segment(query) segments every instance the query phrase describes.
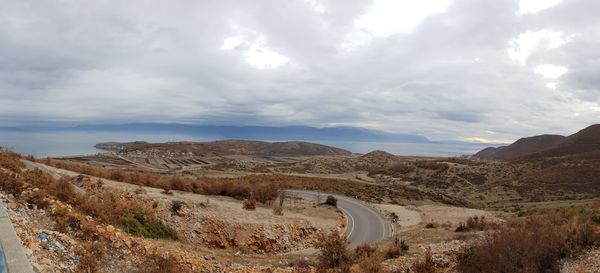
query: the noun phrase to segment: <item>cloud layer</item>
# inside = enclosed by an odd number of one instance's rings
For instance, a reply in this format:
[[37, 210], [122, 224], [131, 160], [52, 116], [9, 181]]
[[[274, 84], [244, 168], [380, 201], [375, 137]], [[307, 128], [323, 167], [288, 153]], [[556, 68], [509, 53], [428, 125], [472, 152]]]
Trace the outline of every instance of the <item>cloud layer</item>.
[[600, 114], [600, 13], [600, 1], [590, 0], [509, 1], [505, 0], [351, 1], [316, 0], [204, 1], [47, 1], [6, 0], [0, 10], [0, 125], [43, 123], [72, 124], [103, 122], [181, 122], [211, 124], [266, 125], [358, 126], [400, 133], [419, 133], [435, 140], [512, 140], [518, 137], [549, 132], [568, 134], [597, 121]]

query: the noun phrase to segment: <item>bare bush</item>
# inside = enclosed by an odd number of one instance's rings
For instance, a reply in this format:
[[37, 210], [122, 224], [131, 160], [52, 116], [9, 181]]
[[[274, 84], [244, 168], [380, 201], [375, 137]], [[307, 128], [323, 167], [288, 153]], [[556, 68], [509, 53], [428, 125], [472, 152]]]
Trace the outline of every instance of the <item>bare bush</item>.
[[77, 265], [76, 272], [81, 273], [95, 273], [100, 271], [101, 266], [101, 262], [104, 258], [105, 254], [104, 246], [98, 242], [87, 242], [77, 250], [77, 255], [80, 257]]
[[525, 273], [534, 272], [558, 272], [558, 262], [565, 249], [565, 243], [551, 225], [540, 219], [534, 218], [521, 223], [514, 224], [503, 228], [494, 234], [489, 236], [481, 245], [478, 245], [459, 256], [459, 266], [462, 272], [475, 273], [484, 273], [521, 272]]
[[256, 200], [255, 200], [253, 195], [251, 193], [250, 196], [246, 199], [243, 202], [243, 208], [247, 210], [255, 210], [256, 208]]
[[36, 205], [37, 209], [44, 209], [48, 208], [49, 204], [49, 202], [47, 199], [48, 194], [43, 190], [37, 190], [37, 191], [30, 193], [27, 198], [27, 202], [30, 204]]
[[375, 251], [368, 255], [364, 255], [356, 261], [360, 269], [360, 272], [369, 273], [380, 273], [385, 272], [383, 267], [382, 264], [382, 259], [381, 254], [377, 251]]
[[283, 208], [281, 207], [274, 207], [273, 210], [273, 214], [277, 216], [282, 216], [284, 215]]
[[420, 259], [418, 260], [414, 263], [413, 264], [411, 268], [412, 272], [417, 273], [433, 273], [437, 272], [432, 256], [430, 252], [426, 252], [424, 259]]
[[20, 196], [21, 192], [22, 194], [24, 183], [20, 180], [19, 180], [16, 174], [11, 174], [1, 171], [0, 172], [0, 190], [1, 190], [9, 194], [11, 194], [15, 196]]
[[72, 202], [77, 199], [77, 195], [72, 185], [67, 178], [61, 178], [60, 180], [56, 182], [51, 184], [50, 191], [51, 194], [60, 200], [66, 202]]
[[145, 268], [144, 272], [151, 273], [182, 273], [187, 272], [177, 261], [173, 256], [167, 253], [165, 254], [156, 254], [149, 256], [147, 261], [145, 264], [146, 268]]
[[316, 247], [320, 249], [321, 253], [319, 256], [319, 264], [321, 268], [335, 268], [346, 267], [350, 265], [351, 257], [347, 248], [348, 244], [347, 238], [344, 236], [340, 236], [337, 231], [334, 230], [327, 234], [321, 234], [317, 241]]
[[400, 239], [399, 237], [395, 237], [393, 244], [388, 247], [388, 248], [385, 252], [385, 258], [388, 259], [393, 259], [405, 254], [409, 250], [409, 246], [405, 241]]

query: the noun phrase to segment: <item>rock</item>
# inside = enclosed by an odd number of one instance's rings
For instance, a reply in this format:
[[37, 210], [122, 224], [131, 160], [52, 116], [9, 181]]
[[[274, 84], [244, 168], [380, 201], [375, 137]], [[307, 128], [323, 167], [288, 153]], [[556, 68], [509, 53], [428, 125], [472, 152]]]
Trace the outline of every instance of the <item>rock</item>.
[[43, 270], [43, 268], [37, 263], [31, 263], [33, 269], [35, 273], [41, 273]]
[[111, 233], [115, 231], [115, 229], [112, 225], [108, 225], [106, 228], [106, 231]]
[[435, 265], [440, 268], [444, 268], [449, 266], [451, 261], [449, 257], [441, 255], [434, 255], [433, 257], [432, 255], [432, 260]]

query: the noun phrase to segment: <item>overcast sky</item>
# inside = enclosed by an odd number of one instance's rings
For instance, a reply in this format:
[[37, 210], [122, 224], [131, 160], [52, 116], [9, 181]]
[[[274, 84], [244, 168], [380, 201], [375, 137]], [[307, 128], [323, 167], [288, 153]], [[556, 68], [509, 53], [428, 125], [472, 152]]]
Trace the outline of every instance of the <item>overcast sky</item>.
[[510, 141], [520, 137], [544, 133], [569, 134], [598, 121], [600, 116], [600, 0], [386, 0], [364, 1], [353, 0], [153, 1], [87, 1], [3, 0], [0, 9], [0, 126], [40, 124], [62, 124], [148, 122], [175, 122], [205, 124], [262, 125], [356, 126], [401, 133], [417, 133], [435, 140]]

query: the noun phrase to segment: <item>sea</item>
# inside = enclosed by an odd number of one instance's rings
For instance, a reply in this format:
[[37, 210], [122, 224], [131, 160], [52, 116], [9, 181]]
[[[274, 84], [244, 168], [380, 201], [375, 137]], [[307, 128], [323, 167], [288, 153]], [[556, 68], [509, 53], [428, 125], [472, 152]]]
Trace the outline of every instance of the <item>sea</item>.
[[[0, 132], [0, 147], [25, 155], [33, 155], [37, 157], [53, 157], [96, 154], [104, 151], [94, 148], [95, 143], [112, 141], [121, 142], [137, 141], [158, 142], [187, 141], [209, 141], [220, 140], [195, 134], [168, 133], [132, 132], [40, 132]], [[423, 143], [376, 142], [356, 141], [333, 141], [305, 140], [307, 141], [342, 148], [355, 153], [366, 153], [376, 150], [382, 150], [394, 154], [404, 156], [421, 156], [444, 157], [471, 155], [484, 148], [490, 144], [441, 142]], [[269, 141], [287, 141], [285, 140], [265, 140]], [[288, 139], [301, 141], [303, 139]]]

